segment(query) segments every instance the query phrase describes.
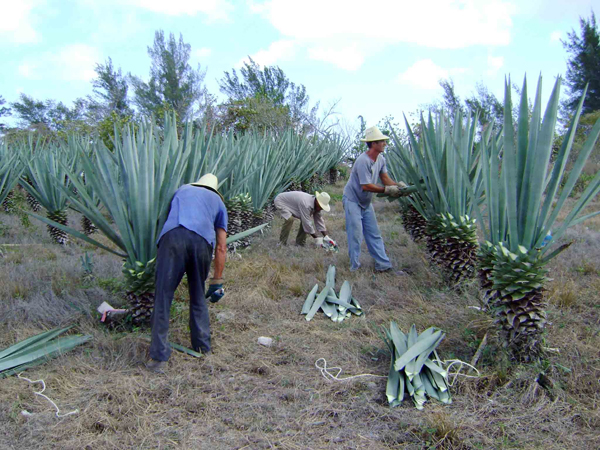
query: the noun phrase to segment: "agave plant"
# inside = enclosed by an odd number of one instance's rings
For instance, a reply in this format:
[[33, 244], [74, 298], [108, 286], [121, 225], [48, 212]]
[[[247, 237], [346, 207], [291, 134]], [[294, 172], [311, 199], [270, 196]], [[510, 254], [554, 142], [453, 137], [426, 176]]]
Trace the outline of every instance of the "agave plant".
[[6, 142], [0, 140], [0, 204], [4, 204], [5, 201], [18, 181], [23, 169], [18, 155], [9, 153], [8, 147]]
[[504, 117], [504, 130], [501, 146], [492, 139], [491, 146], [484, 142], [482, 164], [486, 196], [485, 204], [488, 226], [485, 230], [487, 241], [482, 249], [484, 278], [488, 283], [489, 306], [504, 337], [505, 344], [516, 358], [525, 361], [537, 359], [542, 350], [542, 334], [546, 321], [544, 291], [547, 263], [571, 244], [555, 245], [569, 228], [600, 213], [584, 211], [600, 190], [600, 172], [598, 172], [562, 222], [558, 224], [557, 219], [573, 189], [600, 134], [600, 120], [595, 124], [561, 190], [559, 189], [566, 175], [565, 168], [568, 160], [585, 95], [581, 99], [563, 143], [551, 165], [552, 145], [557, 117], [561, 79], [556, 81], [545, 111], [542, 116], [540, 76], [533, 109], [529, 117], [526, 79], [524, 80], [517, 121], [513, 124], [510, 79], [505, 84]]
[[442, 112], [436, 118], [435, 123], [430, 113], [427, 124], [422, 118], [419, 141], [406, 121], [412, 153], [405, 149], [394, 131], [392, 135], [395, 151], [408, 181], [415, 186], [417, 193], [407, 201], [426, 221], [427, 246], [433, 261], [441, 266], [450, 282], [457, 283], [473, 275], [477, 264], [478, 245], [476, 220], [472, 215], [475, 205], [480, 199], [483, 184], [478, 163], [479, 148], [475, 143], [477, 116], [468, 115], [464, 121], [459, 113], [455, 119], [453, 127], [448, 127], [448, 120]]
[[[68, 225], [67, 210], [69, 197], [65, 190], [72, 186], [68, 174], [73, 170], [76, 158], [74, 154], [68, 151], [68, 147], [55, 145], [48, 145], [36, 152], [27, 164], [26, 177], [30, 182], [23, 181], [21, 185], [46, 211], [47, 218], [51, 221], [64, 226]], [[48, 223], [48, 230], [54, 242], [64, 246], [68, 241], [68, 235], [62, 230]], [[23, 154], [33, 154], [26, 147]]]

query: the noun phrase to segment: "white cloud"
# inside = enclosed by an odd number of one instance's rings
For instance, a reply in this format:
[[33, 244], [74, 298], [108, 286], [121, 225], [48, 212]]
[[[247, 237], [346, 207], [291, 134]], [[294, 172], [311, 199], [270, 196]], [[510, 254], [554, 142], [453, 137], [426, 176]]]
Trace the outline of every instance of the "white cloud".
[[[380, 51], [390, 44], [409, 43], [432, 48], [457, 49], [478, 45], [485, 46], [504, 46], [510, 44], [510, 32], [516, 8], [507, 0], [433, 0], [421, 2], [393, 0], [370, 0], [367, 4], [353, 0], [303, 0], [302, 6], [288, 0], [267, 0], [261, 3], [254, 1], [248, 3], [250, 11], [264, 15], [281, 34], [309, 48], [319, 47], [311, 52], [320, 56], [334, 53], [332, 49], [352, 55], [353, 60], [363, 60], [375, 50]], [[342, 64], [350, 70], [356, 70], [356, 64], [347, 63]], [[335, 65], [341, 57], [330, 59]]]
[[8, 35], [8, 41], [14, 43], [21, 43], [36, 42], [39, 37], [32, 24], [32, 11], [39, 2], [32, 0], [18, 0], [2, 2], [0, 18], [0, 36], [4, 35]]
[[558, 42], [561, 40], [562, 36], [562, 32], [560, 31], [553, 31], [550, 36], [550, 41], [553, 42]]
[[488, 55], [488, 61], [487, 59], [488, 67], [487, 74], [492, 77], [496, 75], [499, 70], [504, 66], [504, 57], [500, 56], [501, 57], [494, 57], [490, 55]]
[[457, 74], [464, 73], [467, 69], [459, 68], [445, 69], [437, 65], [430, 59], [425, 59], [416, 62], [404, 72], [398, 76], [398, 81], [402, 84], [406, 84], [418, 87], [418, 88], [431, 90], [439, 88], [439, 80], [444, 79]]
[[89, 81], [96, 76], [94, 69], [96, 63], [100, 62], [100, 54], [96, 48], [83, 44], [72, 44], [62, 48], [57, 52], [47, 52], [35, 58], [31, 58], [24, 61], [18, 66], [18, 73], [25, 78], [38, 80], [43, 79], [57, 79], [67, 81]]
[[364, 57], [361, 51], [355, 46], [351, 46], [349, 47], [339, 48], [329, 47], [330, 48], [317, 47], [308, 49], [308, 54], [311, 59], [329, 62], [340, 68], [350, 71], [355, 71], [364, 63]]
[[[293, 41], [285, 40], [280, 40], [272, 43], [267, 50], [261, 50], [250, 56], [256, 63], [262, 66], [266, 66], [273, 65], [280, 60], [288, 60], [294, 55], [295, 49], [295, 45]], [[238, 63], [238, 66], [242, 66], [243, 62], [248, 60], [245, 58]]]
[[202, 48], [194, 50], [193, 52], [193, 56], [199, 59], [207, 58], [211, 55], [212, 51], [211, 49], [206, 47], [202, 47]]
[[185, 15], [194, 16], [199, 13], [205, 14], [209, 21], [226, 20], [229, 18], [229, 14], [233, 9], [233, 4], [226, 0], [172, 0], [168, 1], [162, 0], [126, 0], [129, 4], [158, 13], [174, 16]]

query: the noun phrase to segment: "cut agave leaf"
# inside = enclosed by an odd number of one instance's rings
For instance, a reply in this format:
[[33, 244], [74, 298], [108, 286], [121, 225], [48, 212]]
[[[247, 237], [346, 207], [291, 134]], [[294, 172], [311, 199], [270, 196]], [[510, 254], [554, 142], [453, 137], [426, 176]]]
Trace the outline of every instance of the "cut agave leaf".
[[315, 284], [315, 285], [308, 295], [305, 301], [302, 309], [301, 314], [306, 314], [309, 312], [312, 305], [313, 304], [316, 297], [316, 294], [318, 290], [318, 284]]

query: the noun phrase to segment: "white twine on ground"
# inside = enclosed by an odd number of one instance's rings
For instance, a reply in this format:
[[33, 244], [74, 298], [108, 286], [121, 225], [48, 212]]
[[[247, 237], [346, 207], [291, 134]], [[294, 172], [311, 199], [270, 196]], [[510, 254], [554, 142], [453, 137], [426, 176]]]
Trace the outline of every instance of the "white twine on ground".
[[[387, 376], [383, 376], [374, 374], [362, 374], [351, 376], [344, 378], [339, 378], [340, 374], [341, 374], [343, 369], [340, 367], [327, 367], [327, 362], [325, 358], [319, 358], [315, 363], [315, 367], [320, 370], [323, 377], [328, 380], [341, 381], [346, 381], [357, 378], [362, 377], [368, 377], [387, 378]], [[337, 373], [334, 375], [328, 370], [337, 370]], [[322, 366], [319, 365], [319, 361], [324, 361]]]
[[[453, 376], [452, 380], [447, 384], [452, 387], [459, 376], [467, 378], [480, 378], [480, 373], [477, 368], [466, 362], [457, 359], [440, 361], [437, 357], [436, 360], [444, 368], [448, 374], [448, 379], [452, 374]], [[339, 378], [340, 375], [343, 369], [340, 367], [327, 367], [327, 362], [325, 358], [320, 358], [315, 361], [315, 367], [320, 370], [322, 376], [328, 380], [341, 381], [348, 381], [356, 378], [365, 377], [388, 378], [388, 376], [384, 376], [373, 374], [368, 374], [368, 373], [351, 376], [344, 378]], [[461, 371], [465, 365], [466, 366], [476, 371], [478, 375], [472, 375], [462, 374]], [[450, 369], [454, 364], [461, 364], [456, 372], [451, 372]], [[335, 375], [330, 372], [330, 370], [338, 370]], [[322, 365], [318, 365], [320, 361], [324, 361]]]
[[42, 397], [49, 401], [53, 406], [56, 410], [56, 417], [60, 418], [79, 413], [79, 410], [77, 409], [74, 410], [65, 414], [60, 414], [60, 410], [54, 401], [53, 402], [50, 398], [43, 394], [46, 388], [45, 382], [42, 379], [33, 381], [27, 378], [21, 376], [21, 372], [16, 376], [19, 378], [27, 381], [32, 384], [41, 383], [42, 385], [42, 390], [38, 392], [34, 392], [34, 394]]

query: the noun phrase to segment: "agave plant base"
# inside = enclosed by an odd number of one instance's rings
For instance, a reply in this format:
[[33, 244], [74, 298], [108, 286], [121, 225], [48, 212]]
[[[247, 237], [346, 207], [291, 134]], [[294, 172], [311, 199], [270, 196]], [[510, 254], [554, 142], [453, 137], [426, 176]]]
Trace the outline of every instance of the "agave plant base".
[[[68, 241], [68, 234], [64, 231], [49, 225], [46, 226], [50, 235], [54, 242], [60, 245], [65, 245]], [[55, 211], [47, 214], [47, 218], [62, 225], [67, 226], [68, 224], [67, 214], [66, 211]]]
[[442, 267], [447, 281], [453, 284], [457, 284], [474, 276], [478, 260], [478, 244], [475, 220], [466, 216], [455, 218], [449, 213], [439, 214], [429, 221], [427, 228], [427, 246], [432, 261]]
[[426, 219], [412, 205], [408, 204], [402, 208], [400, 212], [403, 226], [407, 232], [415, 242], [419, 242], [427, 237], [426, 231], [427, 225]]
[[96, 232], [97, 231], [97, 227], [92, 223], [92, 221], [85, 216], [84, 215], [81, 219], [81, 226], [83, 231], [85, 235], [89, 236]]
[[539, 257], [539, 251], [535, 250], [529, 251], [523, 247], [519, 247], [519, 253], [515, 254], [507, 250], [502, 244], [495, 246], [494, 250], [495, 260], [492, 273], [493, 286], [491, 291], [490, 308], [504, 338], [505, 345], [516, 359], [523, 361], [532, 361], [538, 359], [542, 349], [542, 334], [547, 321], [545, 312], [546, 304], [543, 284], [547, 280], [543, 262]]
[[148, 292], [137, 294], [133, 292], [129, 292], [126, 296], [130, 305], [130, 310], [133, 324], [138, 325], [149, 324], [152, 314], [155, 296], [154, 293]]
[[10, 191], [6, 196], [4, 201], [2, 203], [2, 207], [3, 211], [9, 214], [13, 213], [15, 210], [15, 196], [14, 191]]
[[33, 196], [29, 193], [27, 193], [26, 198], [26, 200], [30, 208], [33, 212], [38, 212], [41, 208], [41, 204], [36, 200], [34, 196]]

